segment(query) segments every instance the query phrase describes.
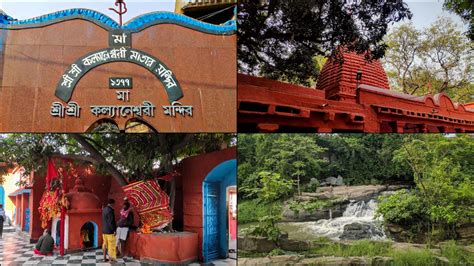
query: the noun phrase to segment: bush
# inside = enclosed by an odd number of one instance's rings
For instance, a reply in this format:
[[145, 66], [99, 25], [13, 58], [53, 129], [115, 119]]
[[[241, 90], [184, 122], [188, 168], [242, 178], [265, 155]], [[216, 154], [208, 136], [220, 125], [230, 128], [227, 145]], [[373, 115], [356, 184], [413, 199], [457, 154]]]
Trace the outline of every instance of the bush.
[[[266, 204], [262, 203], [257, 203], [257, 200], [253, 199], [254, 200], [239, 200], [238, 207], [238, 223], [243, 224], [255, 222], [258, 222], [259, 217], [263, 217], [270, 214], [270, 206]], [[273, 207], [281, 212], [282, 206], [281, 202], [275, 202]]]
[[384, 220], [394, 223], [405, 225], [415, 224], [419, 222], [421, 217], [426, 217], [426, 208], [423, 204], [422, 199], [414, 192], [406, 190], [400, 190], [387, 197], [383, 196], [379, 197], [379, 202], [377, 210], [377, 216], [383, 215]]

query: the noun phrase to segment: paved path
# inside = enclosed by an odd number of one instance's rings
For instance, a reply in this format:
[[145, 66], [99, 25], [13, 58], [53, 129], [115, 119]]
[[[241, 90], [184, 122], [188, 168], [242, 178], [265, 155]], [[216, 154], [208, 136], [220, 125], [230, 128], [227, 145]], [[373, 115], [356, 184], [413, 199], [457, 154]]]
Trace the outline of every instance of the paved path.
[[[81, 252], [70, 254], [63, 256], [56, 254], [53, 256], [38, 256], [33, 253], [34, 247], [36, 245], [27, 243], [24, 239], [14, 232], [3, 233], [3, 239], [0, 239], [0, 265], [30, 265], [34, 264], [43, 265], [105, 265], [111, 265], [111, 264], [103, 262], [103, 252], [99, 249], [85, 252]], [[119, 258], [117, 263], [113, 265], [150, 265], [152, 264], [140, 263], [139, 261], [129, 257]], [[236, 265], [236, 260], [230, 259], [220, 260], [203, 265], [216, 265], [220, 266], [229, 265]], [[193, 263], [190, 265], [202, 265], [198, 263]]]

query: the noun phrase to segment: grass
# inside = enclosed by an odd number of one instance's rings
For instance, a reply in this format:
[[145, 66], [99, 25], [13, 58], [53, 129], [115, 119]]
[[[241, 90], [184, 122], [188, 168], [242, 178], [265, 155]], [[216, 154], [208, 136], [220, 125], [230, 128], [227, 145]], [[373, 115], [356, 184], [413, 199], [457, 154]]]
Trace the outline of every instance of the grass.
[[[257, 204], [256, 200], [239, 200], [238, 209], [238, 221], [239, 225], [249, 223], [258, 222], [258, 218], [269, 215], [269, 206], [261, 203]], [[282, 202], [274, 202], [281, 213], [282, 206]]]
[[417, 251], [403, 251], [391, 252], [390, 257], [394, 258], [393, 259], [393, 264], [391, 265], [398, 266], [415, 266], [432, 265], [436, 265], [436, 261], [430, 251], [426, 250], [419, 250]]
[[[348, 245], [334, 242], [314, 249], [308, 252], [304, 253], [304, 255], [314, 254], [323, 256], [350, 257], [373, 257], [378, 256], [391, 257], [393, 261], [392, 265], [396, 266], [427, 265], [436, 265], [437, 262], [433, 254], [428, 249], [420, 250], [398, 251], [392, 251], [391, 242], [384, 242], [365, 240], [355, 241], [352, 245]], [[451, 265], [474, 265], [474, 255], [466, 252], [456, 245], [454, 241], [450, 241], [448, 244], [442, 247], [441, 256], [447, 258]]]
[[454, 241], [449, 241], [446, 246], [442, 246], [442, 256], [446, 257], [452, 265], [474, 265], [474, 255], [466, 252], [462, 250], [459, 246], [456, 245]]
[[347, 257], [356, 256], [366, 256], [370, 257], [377, 256], [382, 256], [389, 253], [391, 246], [391, 242], [377, 242], [365, 240], [358, 241], [351, 245], [347, 245], [339, 243], [331, 243], [315, 249], [310, 252], [316, 254], [331, 256]]

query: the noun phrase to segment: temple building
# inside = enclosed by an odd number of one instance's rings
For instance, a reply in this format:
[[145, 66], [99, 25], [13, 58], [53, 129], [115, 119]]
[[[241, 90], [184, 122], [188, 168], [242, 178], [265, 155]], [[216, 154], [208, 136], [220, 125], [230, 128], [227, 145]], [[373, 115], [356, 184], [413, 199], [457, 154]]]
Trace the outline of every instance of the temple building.
[[[237, 220], [236, 201], [236, 147], [217, 151], [186, 158], [176, 165], [176, 194], [172, 221], [174, 232], [143, 232], [144, 217], [135, 206], [131, 197], [135, 229], [131, 231], [125, 245], [125, 255], [155, 263], [188, 263], [198, 261], [208, 262], [215, 259], [230, 257], [229, 250], [236, 249]], [[62, 228], [60, 213], [54, 214], [52, 220], [48, 221], [46, 227], [52, 230], [52, 235], [58, 247], [62, 241], [66, 253], [72, 253], [76, 251], [100, 248], [102, 244], [102, 224], [101, 211], [109, 198], [115, 199], [115, 213], [117, 221], [125, 198], [127, 189], [120, 186], [111, 176], [99, 173], [91, 164], [52, 157], [58, 172], [63, 179], [66, 189], [67, 206], [65, 214], [65, 224]], [[29, 178], [35, 182], [23, 182], [22, 186], [4, 191], [13, 205], [13, 224], [22, 235], [34, 244], [43, 233], [40, 203], [49, 188], [45, 171], [32, 173]], [[132, 192], [140, 194], [139, 189]], [[169, 203], [166, 195], [165, 203]], [[152, 205], [156, 202], [147, 202]], [[149, 184], [144, 184], [149, 188]]]
[[238, 74], [238, 132], [313, 132], [326, 133], [349, 132], [387, 132], [400, 133], [431, 132], [453, 133], [458, 132], [474, 132], [474, 103], [462, 104], [453, 102], [447, 95], [440, 93], [435, 95], [415, 96], [398, 92], [390, 89], [387, 76], [380, 62], [376, 60], [367, 61], [363, 55], [349, 52], [342, 53], [343, 61], [330, 59], [325, 64], [319, 76], [316, 89], [294, 85], [268, 79]]
[[25, 20], [18, 20], [0, 11], [0, 99], [0, 132], [96, 132], [105, 131], [136, 132], [236, 132], [236, 22], [231, 15], [228, 20], [217, 25], [172, 12], [151, 12], [134, 18], [122, 24], [120, 15], [120, 23], [102, 13], [87, 9], [68, 9]]

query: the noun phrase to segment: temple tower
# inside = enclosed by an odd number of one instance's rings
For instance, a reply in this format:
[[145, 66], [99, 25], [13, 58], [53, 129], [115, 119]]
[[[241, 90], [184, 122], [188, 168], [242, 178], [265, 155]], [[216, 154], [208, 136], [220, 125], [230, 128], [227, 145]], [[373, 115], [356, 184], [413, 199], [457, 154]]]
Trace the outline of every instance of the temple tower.
[[354, 52], [343, 51], [339, 55], [341, 58], [330, 57], [324, 65], [319, 77], [316, 88], [325, 91], [326, 99], [344, 101], [355, 102], [356, 100], [358, 86], [362, 84], [373, 86], [378, 88], [389, 89], [389, 84], [387, 76], [379, 60], [374, 60], [368, 61], [363, 54], [358, 54]]

